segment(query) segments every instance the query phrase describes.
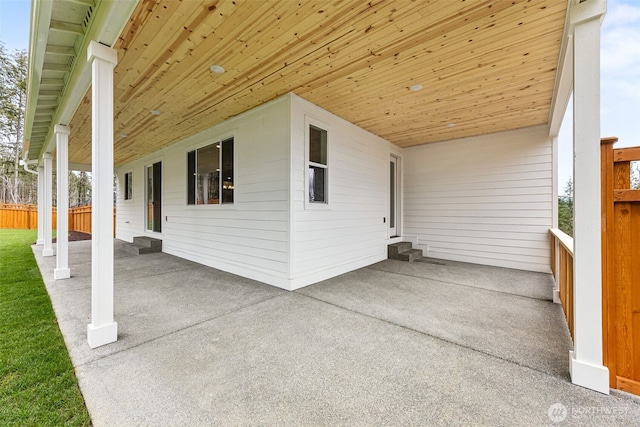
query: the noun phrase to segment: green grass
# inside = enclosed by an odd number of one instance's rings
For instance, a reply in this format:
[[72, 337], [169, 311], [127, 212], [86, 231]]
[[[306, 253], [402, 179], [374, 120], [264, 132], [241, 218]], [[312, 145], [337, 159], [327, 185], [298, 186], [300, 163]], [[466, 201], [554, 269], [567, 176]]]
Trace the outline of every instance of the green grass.
[[76, 377], [47, 293], [30, 246], [36, 240], [36, 231], [0, 229], [0, 426], [83, 426], [92, 425], [77, 383]]

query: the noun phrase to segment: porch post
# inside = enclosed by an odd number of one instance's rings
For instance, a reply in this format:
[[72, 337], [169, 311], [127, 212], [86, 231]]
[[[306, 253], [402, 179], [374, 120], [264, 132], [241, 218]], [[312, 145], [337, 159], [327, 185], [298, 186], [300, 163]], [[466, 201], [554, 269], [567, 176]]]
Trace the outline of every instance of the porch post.
[[87, 328], [88, 345], [93, 348], [117, 341], [117, 324], [113, 318], [114, 307], [113, 296], [114, 292], [113, 223], [113, 88], [113, 70], [117, 62], [117, 51], [95, 41], [90, 41], [87, 56], [92, 68], [92, 272], [92, 299], [91, 322]]
[[589, 0], [573, 7], [571, 11], [571, 24], [573, 28], [574, 84], [574, 128], [574, 277], [574, 349], [570, 354], [570, 370], [572, 383], [609, 395], [609, 373], [603, 362], [602, 315], [601, 232], [600, 135], [600, 31], [601, 21], [606, 11], [606, 0]]
[[[552, 169], [553, 173], [552, 184], [552, 228], [558, 228], [558, 166], [558, 135], [552, 137], [552, 148], [553, 152], [552, 159]], [[551, 260], [553, 271], [556, 272], [552, 297], [554, 303], [561, 304], [560, 294], [559, 275], [560, 270], [559, 243], [556, 239], [552, 239], [551, 242], [554, 246], [554, 256]]]
[[56, 153], [57, 203], [57, 237], [56, 260], [56, 267], [54, 270], [54, 280], [70, 278], [70, 272], [68, 264], [68, 195], [69, 188], [68, 181], [68, 143], [69, 127], [62, 125], [55, 125], [54, 130], [56, 138]]
[[52, 155], [49, 153], [43, 153], [44, 173], [43, 209], [43, 220], [44, 246], [42, 255], [46, 257], [52, 256], [54, 255], [52, 247], [52, 209], [53, 211], [52, 202]]
[[37, 178], [37, 195], [38, 199], [37, 208], [37, 216], [38, 220], [37, 231], [37, 245], [44, 245], [44, 219], [45, 215], [44, 210], [44, 182], [45, 178], [44, 173], [44, 166], [39, 165], [37, 168], [38, 173]]

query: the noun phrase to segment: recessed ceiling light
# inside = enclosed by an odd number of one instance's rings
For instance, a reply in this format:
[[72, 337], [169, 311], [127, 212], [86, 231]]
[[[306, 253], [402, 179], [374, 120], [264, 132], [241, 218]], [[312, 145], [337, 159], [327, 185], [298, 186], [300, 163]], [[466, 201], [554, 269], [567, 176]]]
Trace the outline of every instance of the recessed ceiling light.
[[210, 71], [215, 73], [217, 74], [221, 74], [225, 72], [225, 70], [222, 66], [218, 65], [214, 65], [210, 66]]
[[457, 125], [454, 123], [448, 123], [446, 126], [449, 128], [455, 127]]
[[118, 135], [121, 137], [128, 137], [128, 134], [124, 132], [122, 132]]
[[159, 115], [162, 113], [158, 110], [152, 110], [149, 112], [153, 115]]
[[424, 88], [423, 87], [421, 84], [415, 84], [409, 87], [410, 92], [411, 91], [418, 91]]

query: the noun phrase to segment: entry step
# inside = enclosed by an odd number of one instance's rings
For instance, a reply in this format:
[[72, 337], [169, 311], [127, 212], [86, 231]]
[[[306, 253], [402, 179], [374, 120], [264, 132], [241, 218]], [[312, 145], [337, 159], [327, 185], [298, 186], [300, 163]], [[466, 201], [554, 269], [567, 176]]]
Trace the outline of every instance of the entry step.
[[162, 252], [162, 240], [160, 239], [144, 236], [138, 236], [133, 238], [133, 243], [128, 243], [123, 246], [123, 249], [128, 252], [137, 255], [153, 253]]
[[388, 258], [411, 262], [412, 262], [423, 257], [423, 251], [419, 249], [412, 249], [412, 242], [397, 242], [399, 243], [388, 244]]

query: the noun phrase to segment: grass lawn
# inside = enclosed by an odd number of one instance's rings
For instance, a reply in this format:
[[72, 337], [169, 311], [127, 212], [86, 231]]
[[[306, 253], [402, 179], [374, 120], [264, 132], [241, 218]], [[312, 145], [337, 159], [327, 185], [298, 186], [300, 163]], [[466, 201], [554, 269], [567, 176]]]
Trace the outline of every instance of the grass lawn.
[[30, 246], [36, 240], [36, 231], [30, 230], [0, 229], [0, 426], [75, 426], [92, 425], [77, 383], [76, 377], [47, 293]]

